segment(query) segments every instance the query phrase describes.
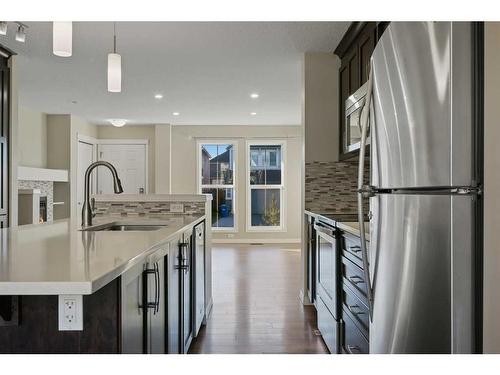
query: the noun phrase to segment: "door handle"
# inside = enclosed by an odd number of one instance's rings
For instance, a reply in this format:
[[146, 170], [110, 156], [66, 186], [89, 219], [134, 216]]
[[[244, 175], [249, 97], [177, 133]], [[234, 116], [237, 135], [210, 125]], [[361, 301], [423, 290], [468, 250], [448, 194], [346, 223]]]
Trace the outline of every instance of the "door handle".
[[358, 245], [354, 246], [350, 246], [349, 249], [351, 251], [354, 253], [357, 253], [362, 251], [360, 246], [356, 246]]
[[[358, 346], [354, 345], [350, 346], [352, 345], [347, 345], [347, 349], [350, 355], [351, 354], [359, 354], [361, 353], [361, 349]], [[354, 353], [354, 351], [357, 351], [357, 353]]]
[[[144, 270], [144, 276], [145, 274], [144, 282], [147, 286], [148, 279], [148, 275], [153, 274], [155, 278], [155, 285], [154, 302], [150, 302], [148, 293], [144, 296], [145, 300], [145, 305], [144, 307], [148, 309], [153, 309], [154, 313], [156, 314], [157, 302], [157, 284], [158, 286], [156, 267], [157, 266], [153, 265], [153, 268], [148, 268]], [[147, 287], [146, 290], [147, 292]]]
[[154, 266], [155, 274], [155, 307], [154, 314], [158, 313], [159, 312], [160, 298], [160, 289], [161, 285], [160, 282], [159, 267], [158, 262], [155, 262]]
[[348, 309], [352, 314], [356, 316], [359, 315], [365, 314], [365, 312], [360, 310], [358, 311], [354, 311], [355, 308], [359, 309], [359, 305], [347, 305]]
[[373, 317], [373, 302], [374, 294], [370, 277], [370, 273], [367, 249], [364, 227], [364, 204], [363, 200], [366, 195], [363, 190], [364, 186], [364, 170], [366, 146], [367, 136], [369, 124], [369, 115], [371, 99], [373, 88], [373, 64], [370, 58], [370, 70], [367, 91], [363, 109], [361, 114], [362, 118], [362, 122], [358, 171], [358, 219], [360, 230], [360, 242], [362, 253], [362, 259], [364, 276], [366, 280], [369, 312], [370, 321]]
[[356, 275], [348, 277], [348, 278], [353, 284], [357, 285], [365, 282], [360, 276]]

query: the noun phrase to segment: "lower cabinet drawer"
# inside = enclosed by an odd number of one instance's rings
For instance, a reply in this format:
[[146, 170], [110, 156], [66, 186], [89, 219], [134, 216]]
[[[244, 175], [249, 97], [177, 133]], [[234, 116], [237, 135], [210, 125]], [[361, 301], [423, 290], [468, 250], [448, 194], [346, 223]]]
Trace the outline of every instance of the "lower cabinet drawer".
[[330, 353], [334, 354], [339, 353], [339, 336], [340, 330], [339, 323], [333, 316], [330, 312], [320, 296], [317, 296], [316, 303], [317, 312], [318, 328], [321, 333], [322, 337], [330, 352]]
[[342, 298], [342, 307], [344, 311], [350, 312], [355, 324], [360, 328], [366, 337], [368, 337], [369, 327], [369, 310], [367, 306], [353, 293], [345, 283], [343, 283]]
[[358, 328], [348, 313], [344, 312], [343, 315], [344, 326], [343, 333], [343, 351], [348, 354], [369, 354], [369, 343], [368, 341]]
[[368, 299], [367, 286], [365, 281], [364, 272], [361, 268], [348, 259], [342, 256], [341, 261], [341, 273], [343, 280], [356, 295], [362, 301], [368, 306]]

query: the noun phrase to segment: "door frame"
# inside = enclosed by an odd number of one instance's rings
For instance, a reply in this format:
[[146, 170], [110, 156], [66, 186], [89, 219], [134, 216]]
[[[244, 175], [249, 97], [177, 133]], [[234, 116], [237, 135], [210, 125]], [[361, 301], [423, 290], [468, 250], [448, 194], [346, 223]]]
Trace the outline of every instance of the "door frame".
[[96, 139], [96, 160], [99, 160], [99, 146], [102, 145], [145, 145], [145, 194], [149, 194], [149, 139]]

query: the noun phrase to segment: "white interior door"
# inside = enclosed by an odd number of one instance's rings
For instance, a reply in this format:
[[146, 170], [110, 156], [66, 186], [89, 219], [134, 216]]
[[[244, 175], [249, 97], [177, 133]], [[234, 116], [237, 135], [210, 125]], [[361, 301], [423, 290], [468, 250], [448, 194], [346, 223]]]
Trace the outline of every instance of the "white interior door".
[[[98, 150], [99, 160], [107, 161], [114, 165], [117, 170], [125, 194], [136, 194], [147, 193], [147, 149], [145, 144], [100, 144]], [[107, 168], [98, 168], [98, 194], [114, 194], [112, 176], [110, 172]]]
[[[79, 140], [78, 145], [78, 161], [77, 184], [77, 215], [79, 224], [81, 224], [81, 216], [80, 214], [82, 209], [84, 198], [84, 178], [85, 172], [89, 165], [94, 162], [94, 145]], [[91, 179], [91, 194], [93, 191], [93, 185]]]

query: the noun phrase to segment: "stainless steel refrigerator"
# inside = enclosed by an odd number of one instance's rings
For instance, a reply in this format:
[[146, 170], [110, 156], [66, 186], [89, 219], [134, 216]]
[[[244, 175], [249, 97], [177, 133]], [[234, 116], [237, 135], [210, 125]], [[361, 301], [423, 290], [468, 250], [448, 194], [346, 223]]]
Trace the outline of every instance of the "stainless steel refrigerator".
[[[370, 153], [370, 185], [362, 185], [363, 163], [360, 163], [359, 200], [370, 197], [370, 247], [364, 249], [365, 275], [370, 281], [371, 322], [370, 327], [370, 353], [471, 353], [477, 351], [480, 338], [480, 287], [481, 236], [479, 231], [481, 206], [481, 93], [481, 25], [471, 23], [433, 22], [392, 22], [384, 32], [373, 53], [371, 74], [368, 84], [367, 104], [362, 116], [362, 140], [360, 158]], [[364, 214], [360, 203], [360, 221]], [[370, 140], [368, 153], [365, 138]]]

